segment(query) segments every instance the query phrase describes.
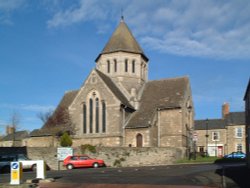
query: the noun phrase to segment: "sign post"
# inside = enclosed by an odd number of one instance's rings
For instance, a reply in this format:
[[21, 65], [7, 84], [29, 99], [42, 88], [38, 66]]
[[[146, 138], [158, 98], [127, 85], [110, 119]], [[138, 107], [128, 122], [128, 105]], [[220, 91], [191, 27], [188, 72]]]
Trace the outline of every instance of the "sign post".
[[21, 183], [22, 179], [22, 166], [21, 162], [11, 162], [11, 180], [10, 184], [13, 185], [19, 185]]
[[57, 152], [58, 166], [58, 170], [60, 170], [60, 161], [63, 161], [67, 156], [72, 155], [73, 155], [73, 148], [69, 147], [59, 147], [58, 149], [57, 147]]

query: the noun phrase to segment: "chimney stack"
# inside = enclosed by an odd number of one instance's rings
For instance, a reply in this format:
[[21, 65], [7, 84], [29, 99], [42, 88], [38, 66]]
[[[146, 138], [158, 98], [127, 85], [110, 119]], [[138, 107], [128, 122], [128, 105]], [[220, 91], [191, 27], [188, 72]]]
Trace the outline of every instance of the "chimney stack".
[[223, 119], [227, 116], [225, 115], [228, 115], [230, 111], [229, 103], [225, 102], [222, 106], [222, 117]]
[[15, 129], [13, 126], [9, 126], [9, 124], [6, 128], [6, 134], [8, 135], [9, 134], [13, 134]]

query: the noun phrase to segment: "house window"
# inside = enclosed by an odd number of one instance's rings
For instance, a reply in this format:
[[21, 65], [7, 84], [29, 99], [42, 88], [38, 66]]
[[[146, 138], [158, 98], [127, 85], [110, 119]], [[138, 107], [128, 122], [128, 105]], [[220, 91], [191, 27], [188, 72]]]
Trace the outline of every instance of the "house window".
[[91, 99], [89, 99], [89, 132], [92, 133], [93, 131], [93, 100]]
[[129, 60], [125, 59], [125, 72], [128, 72], [128, 61]]
[[99, 131], [99, 100], [100, 99], [96, 98], [96, 107], [95, 105], [96, 111], [96, 115], [95, 113], [96, 119], [95, 117], [96, 123], [95, 121], [96, 125], [96, 133], [100, 132]]
[[87, 133], [87, 116], [86, 118], [87, 108], [85, 102], [83, 105], [83, 133]]
[[107, 64], [107, 73], [110, 73], [110, 61], [108, 59]]
[[235, 129], [236, 131], [236, 138], [242, 138], [243, 134], [243, 129], [241, 128], [237, 128]]
[[106, 132], [106, 106], [105, 101], [102, 101], [102, 131], [103, 133]]
[[114, 59], [114, 72], [117, 72], [117, 61], [118, 60]]
[[219, 141], [220, 139], [220, 137], [219, 132], [212, 132], [212, 140], [215, 141]]
[[132, 73], [135, 73], [135, 60], [133, 60], [132, 63]]
[[199, 148], [199, 152], [202, 153], [204, 153], [205, 149], [204, 151], [204, 146], [200, 146]]
[[242, 152], [242, 144], [237, 144], [236, 147], [236, 151], [238, 152]]

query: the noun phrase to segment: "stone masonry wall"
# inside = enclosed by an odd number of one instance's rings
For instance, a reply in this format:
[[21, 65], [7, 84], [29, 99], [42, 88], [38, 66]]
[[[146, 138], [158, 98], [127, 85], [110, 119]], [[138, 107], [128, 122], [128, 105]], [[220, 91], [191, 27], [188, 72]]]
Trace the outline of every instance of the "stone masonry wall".
[[[133, 148], [125, 147], [127, 148], [113, 147], [105, 147], [100, 148], [96, 148], [96, 153], [92, 153], [87, 150], [84, 153], [89, 155], [90, 157], [95, 158], [103, 159], [107, 166], [113, 167], [117, 167], [124, 166], [122, 167], [135, 166], [161, 165], [166, 165], [173, 164], [175, 161], [184, 157], [185, 150], [182, 148], [173, 148], [169, 147], [159, 148]], [[56, 156], [57, 152], [57, 148], [53, 147], [40, 147], [38, 148], [32, 147], [27, 149], [27, 153], [29, 158], [35, 160], [45, 160], [46, 164], [53, 170], [58, 170], [58, 162]], [[82, 154], [81, 147], [76, 147], [78, 148], [74, 148], [74, 154]], [[60, 169], [66, 169], [62, 167], [62, 161], [60, 164]]]

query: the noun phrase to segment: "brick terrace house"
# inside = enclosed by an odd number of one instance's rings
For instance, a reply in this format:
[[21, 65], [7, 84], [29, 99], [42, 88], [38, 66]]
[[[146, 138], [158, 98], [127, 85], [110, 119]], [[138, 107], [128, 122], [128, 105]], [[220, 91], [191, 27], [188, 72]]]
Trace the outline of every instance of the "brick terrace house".
[[194, 126], [195, 132], [197, 136], [196, 147], [198, 152], [208, 152], [208, 156], [218, 156], [220, 157], [224, 155], [235, 151], [239, 151], [246, 152], [245, 147], [245, 112], [229, 112], [229, 104], [225, 103], [222, 108], [222, 119], [216, 119], [196, 120]]
[[[148, 58], [134, 37], [124, 20], [122, 18], [121, 21], [102, 51], [97, 57], [95, 61], [95, 67], [78, 90], [66, 92], [58, 107], [62, 106], [68, 110], [71, 120], [74, 125], [76, 131], [73, 135], [73, 146], [78, 146], [82, 144], [100, 145], [111, 147], [175, 147], [182, 148], [184, 152], [190, 147], [191, 135], [193, 128], [193, 111], [194, 111], [190, 84], [188, 76], [148, 81], [149, 62]], [[49, 136], [49, 130], [53, 125], [46, 123], [42, 128], [31, 133], [30, 144], [34, 144], [36, 139], [37, 145], [41, 144], [44, 135]]]

